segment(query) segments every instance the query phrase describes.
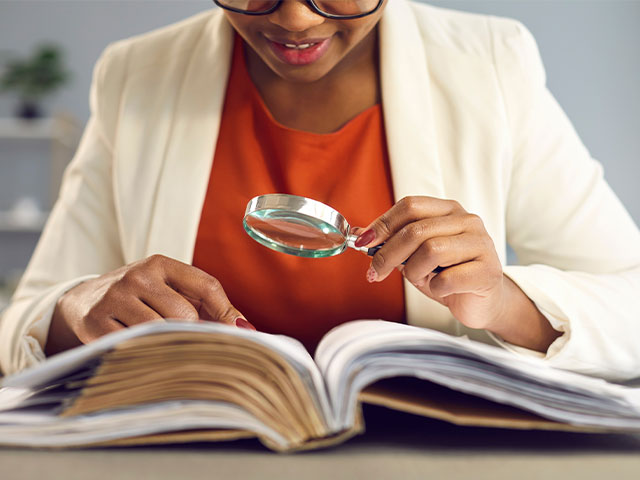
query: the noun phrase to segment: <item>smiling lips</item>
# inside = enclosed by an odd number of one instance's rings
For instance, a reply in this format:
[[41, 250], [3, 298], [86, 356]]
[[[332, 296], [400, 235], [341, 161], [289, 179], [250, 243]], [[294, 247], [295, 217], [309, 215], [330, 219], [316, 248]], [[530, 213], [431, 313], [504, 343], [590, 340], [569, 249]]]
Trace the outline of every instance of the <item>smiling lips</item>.
[[277, 57], [282, 61], [290, 65], [299, 66], [308, 65], [320, 59], [328, 49], [330, 43], [331, 37], [323, 39], [309, 39], [302, 42], [291, 43], [287, 41], [276, 41], [267, 39], [269, 45]]

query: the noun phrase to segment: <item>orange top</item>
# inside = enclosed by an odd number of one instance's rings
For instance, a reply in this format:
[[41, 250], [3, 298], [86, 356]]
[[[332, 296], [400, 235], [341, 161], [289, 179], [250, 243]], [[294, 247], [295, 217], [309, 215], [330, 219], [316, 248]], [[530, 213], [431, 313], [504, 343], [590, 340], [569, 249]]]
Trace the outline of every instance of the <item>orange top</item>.
[[290, 129], [276, 122], [264, 104], [247, 71], [241, 41], [236, 41], [217, 145], [196, 241], [193, 264], [219, 280], [232, 303], [258, 330], [289, 335], [300, 340], [312, 352], [322, 336], [333, 327], [350, 320], [362, 318], [381, 318], [392, 321], [404, 322], [403, 284], [399, 272], [395, 272], [384, 282], [369, 284], [365, 277], [371, 259], [364, 254], [350, 249], [335, 257], [314, 259], [297, 257], [273, 251], [257, 243], [244, 232], [242, 221], [247, 202], [254, 196], [270, 193], [287, 193], [309, 197], [328, 204], [343, 214], [352, 226], [364, 226], [392, 206], [393, 199], [381, 106], [376, 105], [359, 114], [335, 133], [317, 134]]

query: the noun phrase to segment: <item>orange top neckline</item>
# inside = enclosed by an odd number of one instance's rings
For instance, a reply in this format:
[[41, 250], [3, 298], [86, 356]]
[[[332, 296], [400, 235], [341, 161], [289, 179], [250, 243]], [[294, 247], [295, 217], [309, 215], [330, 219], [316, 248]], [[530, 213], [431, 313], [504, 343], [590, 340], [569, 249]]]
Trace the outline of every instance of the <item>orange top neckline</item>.
[[371, 106], [359, 113], [344, 124], [337, 131], [326, 133], [319, 133], [296, 129], [282, 124], [273, 115], [264, 101], [257, 87], [252, 80], [246, 65], [246, 55], [244, 54], [243, 41], [237, 34], [234, 45], [234, 62], [236, 61], [236, 57], [241, 58], [245, 65], [238, 74], [246, 84], [250, 94], [259, 107], [258, 111], [265, 115], [272, 127], [293, 135], [304, 137], [308, 140], [314, 140], [318, 142], [325, 142], [330, 141], [339, 136], [344, 134], [345, 130], [353, 129], [355, 124], [365, 121], [369, 116], [378, 114], [382, 109], [381, 103], [377, 103]]
[[270, 193], [286, 193], [310, 197], [330, 205], [342, 213], [352, 226], [364, 226], [393, 205], [393, 198], [381, 106], [375, 105], [360, 113], [335, 132], [324, 134], [300, 131], [279, 124], [269, 112], [247, 71], [241, 42], [237, 41], [235, 46], [216, 149], [196, 240], [193, 264], [219, 280], [231, 302], [258, 330], [289, 335], [300, 340], [311, 352], [326, 332], [343, 322], [361, 318], [379, 318], [404, 322], [404, 295], [402, 279], [398, 271], [383, 282], [370, 284], [365, 280], [370, 258], [352, 249], [331, 258], [302, 258], [273, 251], [257, 243], [244, 232], [242, 220], [247, 202], [255, 196]]

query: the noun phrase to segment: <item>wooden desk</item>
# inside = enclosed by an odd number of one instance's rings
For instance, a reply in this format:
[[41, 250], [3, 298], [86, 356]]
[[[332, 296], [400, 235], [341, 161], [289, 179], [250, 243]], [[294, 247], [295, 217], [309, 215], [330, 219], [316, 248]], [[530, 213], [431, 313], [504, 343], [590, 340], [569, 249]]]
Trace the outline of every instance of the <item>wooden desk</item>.
[[448, 480], [507, 479], [619, 480], [640, 478], [640, 435], [591, 435], [568, 433], [528, 432], [457, 427], [437, 421], [370, 406], [365, 409], [368, 432], [340, 446], [326, 450], [286, 455], [271, 453], [256, 441], [246, 440], [223, 444], [206, 444], [135, 448], [91, 449], [71, 451], [41, 451], [14, 449], [0, 449], [0, 476], [3, 480], [26, 479], [50, 480], [184, 479], [316, 479], [329, 480], [352, 479], [444, 479]]

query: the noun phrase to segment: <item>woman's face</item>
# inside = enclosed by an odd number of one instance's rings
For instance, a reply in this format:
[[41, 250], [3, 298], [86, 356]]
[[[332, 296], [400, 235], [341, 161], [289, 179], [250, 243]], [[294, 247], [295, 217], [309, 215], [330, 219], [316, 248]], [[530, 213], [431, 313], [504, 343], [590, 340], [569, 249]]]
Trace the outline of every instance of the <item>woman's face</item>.
[[366, 42], [363, 41], [373, 30], [380, 18], [385, 5], [373, 14], [357, 19], [340, 20], [325, 18], [314, 12], [304, 0], [285, 0], [276, 11], [268, 15], [256, 16], [245, 15], [224, 10], [230, 23], [257, 55], [272, 71], [285, 80], [296, 82], [311, 82], [321, 79], [349, 56], [356, 56], [367, 53], [362, 51]]

